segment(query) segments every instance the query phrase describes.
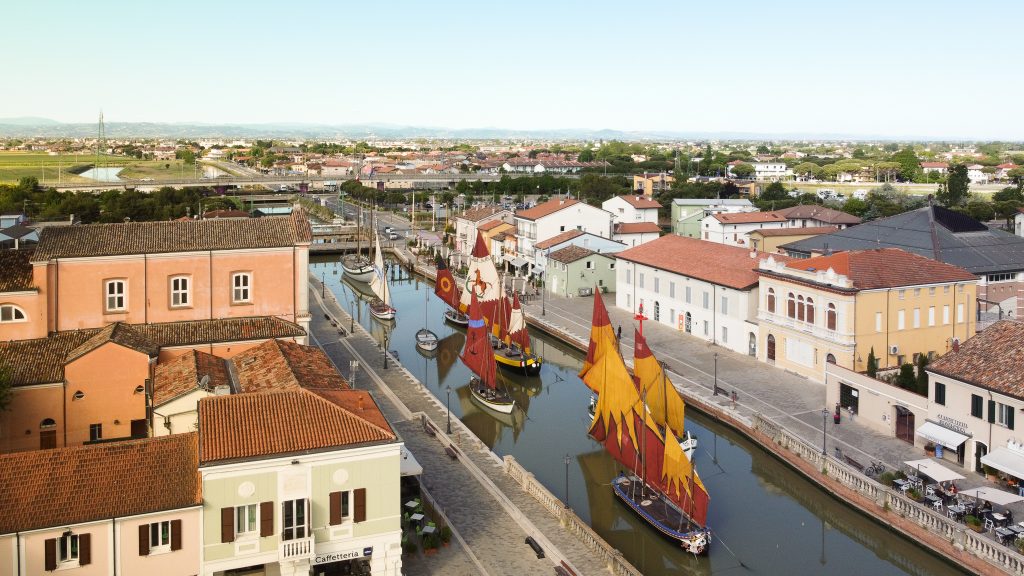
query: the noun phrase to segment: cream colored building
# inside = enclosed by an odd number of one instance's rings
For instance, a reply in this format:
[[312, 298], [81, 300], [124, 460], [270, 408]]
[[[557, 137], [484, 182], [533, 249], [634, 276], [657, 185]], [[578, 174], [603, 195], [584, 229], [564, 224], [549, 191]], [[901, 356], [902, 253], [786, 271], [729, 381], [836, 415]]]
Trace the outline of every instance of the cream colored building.
[[829, 362], [860, 372], [866, 370], [869, 354], [873, 351], [880, 369], [893, 368], [915, 360], [918, 354], [942, 355], [956, 343], [974, 334], [977, 278], [963, 269], [893, 248], [853, 251], [783, 263], [770, 256], [759, 264], [760, 286], [758, 311], [760, 359], [818, 381], [824, 381], [824, 365]]

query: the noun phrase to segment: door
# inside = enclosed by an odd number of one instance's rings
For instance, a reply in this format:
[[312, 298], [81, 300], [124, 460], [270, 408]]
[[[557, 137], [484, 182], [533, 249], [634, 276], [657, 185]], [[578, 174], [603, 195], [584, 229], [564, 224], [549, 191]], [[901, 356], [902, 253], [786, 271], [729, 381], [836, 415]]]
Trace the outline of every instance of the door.
[[687, 312], [685, 314], [685, 333], [691, 333], [692, 323], [692, 318], [691, 313]]
[[40, 433], [40, 449], [43, 450], [56, 448], [56, 430], [42, 430]]
[[148, 427], [146, 419], [140, 419], [136, 420], [132, 420], [130, 429], [132, 438], [143, 438], [148, 437]]
[[654, 306], [654, 320], [656, 321], [660, 321], [660, 303], [657, 301], [655, 301]]
[[983, 456], [987, 455], [987, 447], [984, 443], [976, 441], [975, 444], [975, 466], [974, 470], [979, 473], [983, 473], [983, 465], [981, 461]]
[[756, 357], [757, 342], [756, 333], [750, 332], [748, 340], [748, 354], [752, 357]]
[[776, 358], [776, 352], [775, 348], [776, 346], [775, 339], [773, 335], [769, 334], [767, 338], [766, 357], [769, 362], [774, 362]]
[[914, 414], [908, 409], [902, 406], [895, 406], [896, 430], [896, 438], [912, 444], [913, 444], [915, 431], [914, 420]]

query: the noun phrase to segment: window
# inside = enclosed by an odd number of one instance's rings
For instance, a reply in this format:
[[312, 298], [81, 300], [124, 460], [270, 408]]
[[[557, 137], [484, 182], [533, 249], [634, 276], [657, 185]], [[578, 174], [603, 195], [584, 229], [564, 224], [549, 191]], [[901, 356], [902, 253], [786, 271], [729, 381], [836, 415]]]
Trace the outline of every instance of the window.
[[806, 322], [809, 324], [814, 324], [815, 318], [814, 303], [812, 298], [808, 297], [806, 301]]
[[797, 316], [796, 316], [799, 321], [805, 321], [805, 305], [804, 298], [802, 295], [797, 297]]
[[901, 330], [905, 329], [905, 310], [898, 310], [897, 319], [897, 330]]
[[656, 293], [660, 293], [660, 280], [661, 279], [656, 276], [653, 280], [654, 280], [654, 292]]
[[972, 394], [971, 397], [971, 416], [978, 418], [983, 418], [983, 399], [981, 396]]
[[914, 291], [914, 297], [916, 298], [920, 296], [920, 292], [921, 292], [920, 288], [915, 288]]
[[126, 310], [126, 280], [109, 280], [105, 282], [105, 308], [107, 312], [117, 312]]
[[935, 316], [935, 307], [931, 305], [928, 309], [928, 326], [935, 326], [936, 317]]
[[236, 535], [248, 535], [255, 534], [258, 529], [258, 504], [250, 504], [235, 507], [236, 519]]
[[997, 274], [991, 274], [987, 275], [987, 282], [991, 283], [998, 282], [1011, 281], [1015, 279], [1015, 273], [999, 273]]
[[592, 269], [593, 267], [593, 262], [589, 260], [588, 259], [585, 263], [585, 268], [588, 269]]
[[995, 403], [996, 413], [995, 421], [996, 423], [1013, 431], [1014, 425], [1014, 410], [1012, 406], [1000, 403]]
[[900, 289], [898, 292], [898, 299], [900, 300], [904, 300], [905, 298], [905, 289]]
[[670, 281], [669, 286], [669, 297], [671, 298], [675, 298], [675, 283]]
[[882, 312], [875, 312], [875, 328], [876, 332], [882, 332]]
[[722, 297], [721, 295], [721, 300], [720, 313], [723, 314], [728, 314], [728, 300], [727, 296], [723, 295]]
[[833, 331], [837, 330], [837, 312], [836, 307], [834, 303], [829, 303], [827, 307], [826, 314], [826, 325], [827, 329]]
[[626, 285], [631, 284], [632, 280], [631, 270], [627, 269], [626, 268], [625, 275], [625, 281]]
[[73, 534], [68, 534], [60, 537], [58, 541], [58, 551], [60, 563], [70, 563], [79, 561], [79, 535]]
[[727, 343], [728, 341], [728, 334], [727, 327], [723, 326], [722, 328], [722, 332], [721, 339], [722, 343]]
[[154, 522], [149, 525], [150, 531], [150, 552], [170, 549], [171, 537], [171, 525], [170, 521]]
[[913, 328], [920, 328], [920, 308], [913, 308]]
[[24, 311], [15, 305], [9, 304], [0, 306], [0, 323], [17, 322], [25, 321], [26, 317]]
[[687, 286], [685, 288], [685, 301], [687, 304], [691, 303], [691, 287]]
[[950, 322], [950, 310], [949, 305], [943, 305], [943, 325], [948, 325]]
[[611, 261], [609, 265], [609, 270], [614, 270], [615, 268], [615, 261]]
[[632, 305], [631, 294], [626, 294], [626, 300], [627, 308], [632, 308]]
[[90, 424], [90, 441], [96, 441], [102, 439], [102, 426], [101, 422], [96, 424]]
[[790, 292], [787, 297], [787, 316], [790, 318], [796, 318], [796, 300], [794, 294]]
[[705, 309], [709, 309], [710, 305], [710, 294], [706, 291], [705, 290], [702, 294], [702, 300], [703, 308]]
[[657, 301], [655, 301], [654, 306], [654, 320], [659, 322], [660, 318], [660, 303]]
[[303, 539], [309, 534], [308, 525], [308, 504], [306, 499], [299, 499], [282, 502], [283, 515], [282, 530], [282, 540]]
[[964, 320], [964, 306], [961, 302], [957, 304], [956, 322], [961, 324]]
[[936, 289], [933, 285], [933, 287], [929, 287], [929, 296], [934, 296], [936, 291]]
[[767, 295], [767, 309], [769, 313], [775, 313], [775, 293], [773, 288], [769, 288]]
[[190, 303], [189, 277], [185, 276], [177, 276], [171, 278], [171, 307], [187, 307]]
[[709, 324], [707, 320], [703, 321], [703, 331], [705, 336], [708, 336], [709, 332]]
[[935, 386], [934, 395], [934, 399], [935, 403], [941, 405], [945, 405], [946, 388], [944, 383], [935, 382]]
[[640, 288], [644, 288], [645, 280], [645, 274], [641, 271], [638, 276], [638, 285]]
[[565, 227], [563, 224], [559, 229], [560, 232], [564, 232], [565, 231]]
[[239, 303], [251, 302], [251, 273], [236, 273], [232, 275], [232, 302]]
[[943, 292], [944, 294], [948, 294], [950, 290], [950, 286], [949, 285], [945, 285], [944, 287], [943, 285]]

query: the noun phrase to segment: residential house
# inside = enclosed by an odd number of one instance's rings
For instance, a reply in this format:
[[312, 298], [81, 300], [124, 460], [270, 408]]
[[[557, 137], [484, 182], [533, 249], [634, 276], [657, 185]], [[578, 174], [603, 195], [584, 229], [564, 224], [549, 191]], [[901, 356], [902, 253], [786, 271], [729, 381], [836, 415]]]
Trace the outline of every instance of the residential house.
[[354, 168], [354, 164], [351, 162], [339, 159], [332, 158], [323, 162], [321, 169], [321, 174], [325, 177], [338, 177], [352, 175]]
[[168, 437], [0, 455], [0, 573], [30, 575], [53, 573], [73, 575], [110, 574], [156, 574], [172, 576], [189, 576], [201, 573], [200, 547], [202, 492], [199, 482], [197, 433]]
[[860, 218], [848, 213], [818, 205], [800, 205], [773, 211], [787, 218], [789, 227], [832, 227], [841, 229], [862, 223]]
[[574, 199], [555, 198], [526, 210], [517, 211], [515, 215], [518, 257], [526, 263], [536, 266], [536, 243], [570, 230], [575, 229], [608, 239], [612, 239], [612, 214], [604, 210]]
[[602, 253], [615, 253], [626, 248], [628, 246], [611, 238], [606, 238], [576, 229], [571, 229], [541, 241], [535, 244], [535, 262], [534, 269], [539, 273], [547, 268], [547, 254], [568, 246], [578, 246]]
[[622, 222], [614, 225], [613, 232], [613, 239], [627, 246], [632, 247], [657, 239], [661, 233], [661, 228], [656, 222]]
[[466, 210], [462, 214], [455, 216], [455, 251], [467, 255], [471, 253], [475, 244], [479, 226], [492, 220], [512, 222], [512, 211], [497, 207], [480, 207]]
[[756, 181], [764, 182], [765, 181], [772, 182], [789, 180], [793, 179], [793, 171], [783, 162], [756, 162], [751, 165], [755, 168], [754, 177]]
[[749, 199], [697, 199], [675, 198], [671, 207], [672, 232], [677, 235], [695, 238], [701, 238], [701, 220], [712, 214], [719, 213], [737, 213], [758, 211]]
[[702, 239], [711, 242], [741, 247], [750, 247], [749, 234], [756, 230], [784, 228], [790, 223], [784, 216], [776, 212], [757, 212], [729, 213], [724, 212], [708, 215], [701, 221]]
[[[508, 234], [514, 234], [515, 229], [515, 225], [509, 222], [497, 219], [485, 221], [477, 226], [477, 232], [483, 237], [486, 247], [488, 245], [492, 258], [498, 266], [502, 266], [505, 260], [504, 243], [504, 237]], [[499, 245], [494, 245], [494, 238], [499, 235], [503, 235]], [[497, 252], [494, 248], [498, 248]]]
[[930, 161], [928, 162], [921, 162], [920, 167], [925, 174], [936, 174], [941, 176], [947, 174], [950, 165], [946, 162], [934, 162]]
[[676, 180], [673, 175], [665, 173], [643, 173], [643, 174], [633, 174], [633, 191], [649, 198], [660, 192], [670, 189]]
[[751, 250], [773, 254], [784, 254], [785, 252], [780, 246], [822, 234], [831, 234], [839, 229], [834, 226], [821, 226], [819, 227], [794, 227], [774, 228], [755, 230], [748, 234]]
[[614, 224], [643, 222], [658, 223], [658, 213], [661, 208], [661, 204], [647, 196], [633, 195], [615, 196], [602, 203], [602, 208], [612, 214]]
[[967, 167], [968, 178], [971, 184], [987, 184], [989, 180], [989, 175], [984, 170], [985, 166], [978, 164], [972, 164]]
[[994, 174], [994, 179], [1001, 181], [1009, 181], [1011, 178], [1009, 172], [1012, 170], [1019, 168], [1019, 166], [1013, 163], [1004, 163], [996, 166], [996, 171]]
[[670, 235], [617, 253], [616, 306], [637, 313], [641, 312], [651, 320], [673, 327], [680, 331], [744, 354], [755, 355], [758, 331], [756, 322], [758, 294], [757, 254], [741, 248]]
[[571, 297], [578, 295], [584, 295], [596, 288], [604, 292], [615, 291], [616, 274], [615, 270], [616, 260], [613, 254], [601, 253], [575, 245], [570, 245], [548, 254], [545, 275], [545, 285], [551, 293]]
[[897, 368], [923, 354], [933, 357], [949, 350], [958, 339], [965, 339], [974, 333], [977, 278], [966, 270], [895, 248], [844, 252], [784, 262], [771, 256], [759, 264], [760, 286], [758, 313], [760, 358], [768, 362], [819, 381], [824, 381], [824, 364], [831, 363], [856, 371], [866, 371], [869, 356], [873, 353], [880, 368]]

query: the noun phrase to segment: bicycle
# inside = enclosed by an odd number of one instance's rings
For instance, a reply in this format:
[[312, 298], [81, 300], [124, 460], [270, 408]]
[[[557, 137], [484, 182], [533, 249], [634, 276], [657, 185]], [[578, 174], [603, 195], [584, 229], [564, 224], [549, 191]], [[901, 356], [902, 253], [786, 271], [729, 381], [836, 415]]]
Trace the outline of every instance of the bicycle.
[[880, 475], [885, 472], [885, 466], [882, 462], [878, 461], [872, 461], [872, 464], [868, 466], [864, 469], [864, 474], [868, 476], [876, 476]]

